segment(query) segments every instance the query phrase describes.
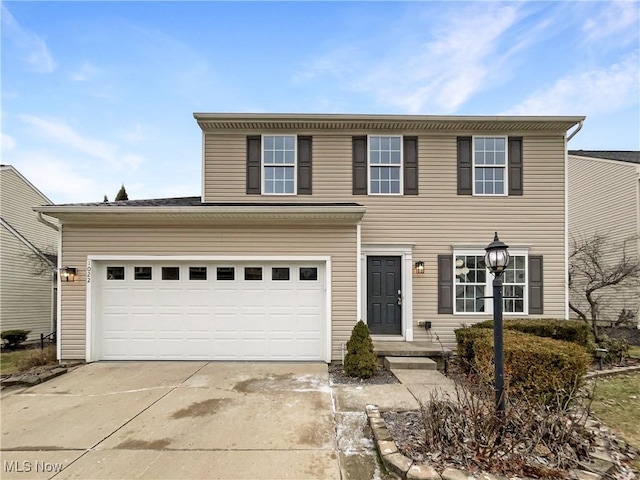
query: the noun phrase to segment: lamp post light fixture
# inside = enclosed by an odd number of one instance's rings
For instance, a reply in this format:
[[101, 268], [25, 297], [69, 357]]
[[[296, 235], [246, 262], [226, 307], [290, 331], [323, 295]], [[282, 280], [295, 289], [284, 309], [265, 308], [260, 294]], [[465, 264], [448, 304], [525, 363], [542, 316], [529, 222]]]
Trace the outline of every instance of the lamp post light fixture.
[[509, 264], [509, 259], [508, 246], [499, 240], [497, 232], [495, 232], [494, 240], [485, 249], [485, 262], [487, 267], [494, 276], [493, 284], [493, 314], [494, 354], [495, 380], [495, 395], [496, 411], [499, 418], [503, 419], [505, 406], [504, 397], [504, 360], [503, 337], [503, 317], [502, 274]]

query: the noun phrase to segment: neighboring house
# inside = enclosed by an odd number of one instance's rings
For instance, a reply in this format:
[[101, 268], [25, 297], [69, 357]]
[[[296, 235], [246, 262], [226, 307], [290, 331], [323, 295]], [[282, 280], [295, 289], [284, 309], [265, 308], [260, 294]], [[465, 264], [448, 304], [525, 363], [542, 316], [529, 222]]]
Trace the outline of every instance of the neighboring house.
[[505, 313], [512, 317], [568, 317], [566, 285], [566, 189], [565, 168], [567, 132], [585, 117], [472, 117], [312, 114], [206, 114], [194, 114], [203, 134], [202, 197], [46, 206], [35, 208], [61, 220], [62, 264], [78, 269], [78, 280], [61, 284], [60, 352], [63, 359], [88, 359], [338, 360], [358, 318], [367, 321], [374, 338], [404, 341], [438, 339], [446, 346], [455, 345], [454, 328], [491, 317], [491, 302], [477, 298], [490, 294], [491, 280], [483, 265], [484, 250], [496, 231], [509, 247], [513, 259], [505, 278], [506, 292]]
[[43, 204], [52, 205], [51, 201], [35, 187], [13, 167], [9, 165], [0, 165], [0, 222], [1, 226], [0, 271], [0, 331], [22, 329], [31, 331], [27, 340], [39, 340], [41, 334], [49, 334], [55, 330], [55, 278], [58, 242], [58, 234], [54, 230], [39, 222], [32, 207]]
[[[596, 233], [605, 237], [609, 247], [616, 247], [616, 251], [609, 254], [613, 261], [619, 260], [621, 246], [626, 243], [626, 251], [632, 259], [640, 258], [640, 151], [594, 151], [570, 150], [568, 159], [569, 177], [569, 223], [570, 243], [592, 238]], [[606, 322], [616, 322], [622, 309], [640, 312], [640, 291], [636, 286], [628, 289], [618, 287], [609, 290], [609, 296], [601, 302], [601, 319]], [[588, 311], [588, 305], [582, 296], [572, 295], [571, 301], [584, 311]]]

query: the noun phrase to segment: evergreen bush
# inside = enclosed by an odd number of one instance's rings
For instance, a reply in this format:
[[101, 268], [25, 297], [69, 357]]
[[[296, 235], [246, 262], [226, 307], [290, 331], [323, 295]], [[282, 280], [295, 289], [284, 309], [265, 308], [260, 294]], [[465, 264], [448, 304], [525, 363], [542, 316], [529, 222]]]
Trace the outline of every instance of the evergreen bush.
[[[572, 320], [554, 319], [504, 319], [503, 324], [505, 330], [513, 330], [529, 334], [540, 337], [544, 337], [576, 343], [592, 352], [594, 347], [594, 339], [589, 325], [581, 321]], [[493, 320], [488, 320], [472, 325], [472, 329], [493, 329]]]
[[30, 330], [14, 329], [16, 330], [7, 330], [0, 333], [0, 338], [6, 342], [8, 348], [14, 348], [26, 340]]
[[[504, 331], [504, 360], [505, 380], [508, 394], [546, 404], [562, 404], [572, 397], [581, 385], [591, 359], [584, 347], [570, 342], [535, 336], [514, 331]], [[482, 335], [475, 338], [473, 347], [474, 355], [473, 363], [475, 372], [488, 382], [493, 380], [494, 373], [493, 356], [493, 335]]]
[[369, 378], [374, 375], [377, 369], [377, 358], [374, 351], [373, 344], [368, 327], [361, 319], [353, 329], [350, 339], [347, 343], [347, 351], [344, 361], [344, 370], [347, 375], [360, 378]]

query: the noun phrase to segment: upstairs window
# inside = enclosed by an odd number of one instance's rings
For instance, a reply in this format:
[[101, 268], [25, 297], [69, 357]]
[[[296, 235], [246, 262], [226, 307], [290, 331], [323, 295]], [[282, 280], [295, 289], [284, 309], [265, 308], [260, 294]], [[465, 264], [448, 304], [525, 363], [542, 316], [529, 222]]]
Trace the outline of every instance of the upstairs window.
[[400, 194], [402, 190], [401, 180], [402, 176], [402, 137], [398, 136], [369, 136], [369, 194]]
[[369, 135], [371, 136], [352, 136], [352, 195], [418, 195], [418, 137]]
[[263, 164], [263, 194], [286, 194], [293, 195], [296, 191], [296, 137], [293, 135], [263, 135], [263, 150], [262, 154]]
[[474, 195], [505, 195], [507, 182], [507, 160], [506, 137], [474, 137], [473, 159]]
[[523, 137], [490, 136], [457, 137], [456, 141], [457, 149], [457, 195], [494, 196], [522, 196], [524, 192], [524, 184]]
[[246, 195], [312, 195], [312, 137], [297, 135], [247, 135], [246, 190]]

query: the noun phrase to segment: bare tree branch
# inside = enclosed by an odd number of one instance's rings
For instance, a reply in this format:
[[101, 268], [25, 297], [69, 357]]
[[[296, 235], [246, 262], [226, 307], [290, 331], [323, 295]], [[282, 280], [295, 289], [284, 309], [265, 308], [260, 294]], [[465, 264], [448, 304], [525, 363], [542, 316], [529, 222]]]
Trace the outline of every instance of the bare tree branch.
[[[584, 299], [588, 305], [588, 311], [584, 310], [574, 299], [569, 304], [570, 309], [581, 319], [590, 325], [594, 334], [598, 339], [598, 327], [603, 320], [602, 313], [608, 301], [618, 293], [621, 288], [640, 288], [640, 257], [629, 253], [628, 244], [637, 240], [634, 236], [616, 245], [609, 242], [606, 235], [596, 234], [591, 237], [578, 240], [572, 238], [572, 247], [569, 257], [569, 271], [568, 282], [570, 291], [577, 297]], [[618, 325], [637, 317], [637, 312], [624, 307], [613, 324]]]

